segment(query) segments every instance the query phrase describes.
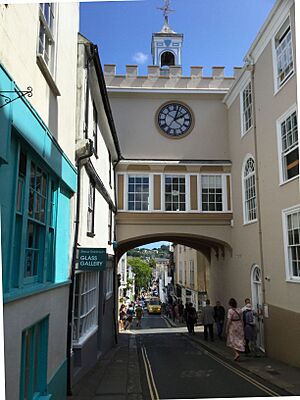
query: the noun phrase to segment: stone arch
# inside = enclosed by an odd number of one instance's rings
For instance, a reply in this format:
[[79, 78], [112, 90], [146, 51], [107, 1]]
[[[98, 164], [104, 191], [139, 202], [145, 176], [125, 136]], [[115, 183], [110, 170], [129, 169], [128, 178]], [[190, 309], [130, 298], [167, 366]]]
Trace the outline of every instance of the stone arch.
[[231, 252], [232, 251], [231, 246], [227, 243], [221, 240], [214, 238], [204, 236], [200, 235], [177, 233], [161, 233], [144, 235], [133, 237], [128, 238], [119, 242], [118, 243], [116, 251], [118, 261], [124, 253], [133, 248], [145, 245], [153, 242], [160, 241], [168, 241], [173, 242], [177, 244], [181, 244], [195, 249], [203, 254], [207, 259], [210, 263], [211, 254], [211, 250], [214, 251], [217, 258], [221, 255], [221, 256], [225, 257], [225, 249], [227, 249]]

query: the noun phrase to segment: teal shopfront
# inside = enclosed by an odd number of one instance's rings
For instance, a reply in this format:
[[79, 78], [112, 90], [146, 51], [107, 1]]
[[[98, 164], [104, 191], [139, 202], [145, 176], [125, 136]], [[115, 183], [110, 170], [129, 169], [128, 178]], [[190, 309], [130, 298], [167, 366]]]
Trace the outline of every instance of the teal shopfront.
[[[55, 314], [55, 296], [48, 295], [54, 290], [63, 286], [67, 292], [69, 281], [70, 251], [72, 244], [72, 199], [76, 190], [76, 169], [64, 152], [36, 111], [25, 97], [20, 97], [10, 103], [12, 99], [18, 97], [18, 87], [4, 67], [0, 64], [0, 197], [2, 233], [1, 243], [2, 251], [4, 307], [13, 304], [20, 314], [27, 309], [26, 303], [33, 296], [42, 301], [44, 292], [53, 302], [48, 310], [46, 305], [38, 310], [44, 309], [45, 315], [36, 315], [36, 322], [32, 325], [33, 315], [28, 315], [28, 326], [19, 326], [20, 332], [9, 332], [9, 329], [17, 329], [15, 324], [10, 321], [10, 313], [6, 311], [4, 322], [6, 329], [5, 341], [9, 341], [11, 337], [17, 337], [16, 349], [20, 349], [20, 355], [14, 358], [20, 361], [15, 367], [19, 374], [19, 398], [33, 399], [38, 398], [60, 399], [65, 390], [65, 353], [57, 354], [55, 358], [57, 373], [48, 373], [48, 360], [52, 350], [49, 346], [49, 336], [52, 321], [58, 327], [60, 322], [65, 324], [67, 311]], [[6, 354], [7, 365], [6, 374], [10, 374], [14, 366]], [[55, 388], [49, 392], [50, 376], [56, 383]]]

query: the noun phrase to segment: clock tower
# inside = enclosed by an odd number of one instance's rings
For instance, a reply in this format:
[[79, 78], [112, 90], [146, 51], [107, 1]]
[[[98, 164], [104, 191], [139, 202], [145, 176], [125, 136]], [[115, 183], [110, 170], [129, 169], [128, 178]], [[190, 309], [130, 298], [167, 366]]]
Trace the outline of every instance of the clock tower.
[[170, 0], [164, 0], [164, 6], [160, 8], [163, 12], [164, 18], [164, 24], [160, 32], [154, 33], [152, 35], [152, 43], [151, 50], [153, 61], [153, 65], [159, 66], [163, 69], [167, 69], [171, 66], [181, 66], [181, 56], [183, 41], [183, 34], [176, 33], [170, 28], [168, 18], [168, 14], [174, 10], [170, 10]]

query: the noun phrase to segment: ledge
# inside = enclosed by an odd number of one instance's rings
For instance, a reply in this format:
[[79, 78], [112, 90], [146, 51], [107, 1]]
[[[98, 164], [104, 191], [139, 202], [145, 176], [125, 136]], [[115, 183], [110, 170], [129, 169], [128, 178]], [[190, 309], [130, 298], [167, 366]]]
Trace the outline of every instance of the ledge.
[[126, 212], [119, 211], [116, 216], [116, 220], [117, 224], [122, 225], [131, 225], [135, 224], [140, 225], [144, 224], [151, 225], [163, 225], [167, 223], [169, 225], [180, 225], [188, 223], [190, 225], [231, 225], [232, 213], [212, 213], [174, 212], [145, 212], [141, 213], [135, 212]]
[[37, 60], [36, 60], [39, 67], [44, 76], [52, 91], [55, 96], [60, 96], [61, 94], [57, 86], [47, 65], [44, 60], [43, 56], [41, 54], [37, 54]]
[[58, 283], [38, 284], [33, 286], [30, 286], [18, 289], [14, 289], [7, 293], [4, 293], [3, 298], [3, 303], [6, 304], [10, 302], [16, 301], [28, 297], [43, 293], [47, 291], [56, 289], [64, 286], [68, 286], [71, 282], [68, 280], [60, 283]]

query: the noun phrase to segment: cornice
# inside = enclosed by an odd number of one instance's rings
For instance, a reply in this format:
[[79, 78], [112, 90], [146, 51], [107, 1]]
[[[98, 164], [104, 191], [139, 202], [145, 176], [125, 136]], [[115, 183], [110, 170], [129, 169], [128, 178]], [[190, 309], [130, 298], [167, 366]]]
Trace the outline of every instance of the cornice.
[[266, 47], [277, 32], [288, 16], [290, 12], [290, 9], [294, 3], [294, 0], [278, 0], [274, 6], [265, 22], [262, 27], [259, 31], [250, 48], [246, 54], [244, 58], [245, 63], [249, 57], [253, 59], [255, 64]]
[[232, 88], [224, 98], [222, 102], [226, 104], [229, 109], [246, 84], [251, 78], [251, 74], [249, 70], [248, 71], [246, 66], [245, 65], [240, 76], [236, 82], [234, 84]]

